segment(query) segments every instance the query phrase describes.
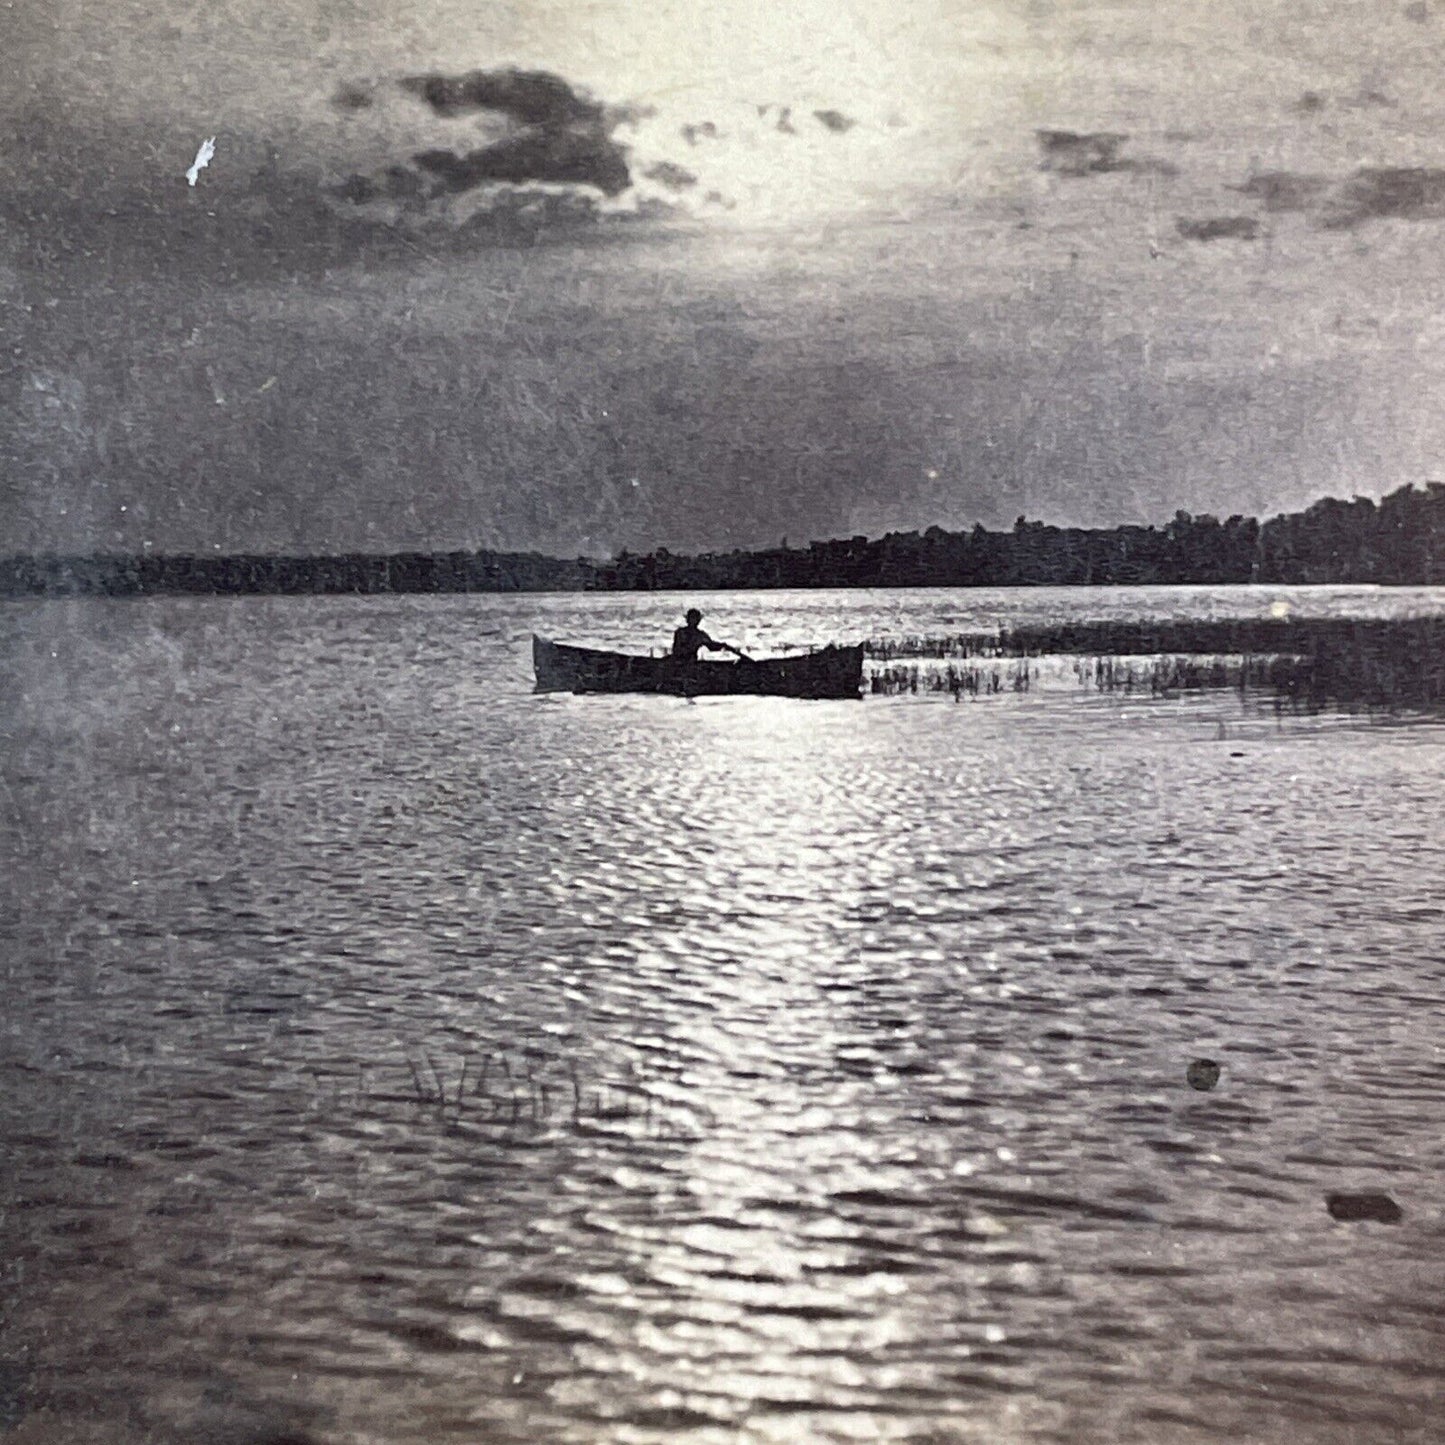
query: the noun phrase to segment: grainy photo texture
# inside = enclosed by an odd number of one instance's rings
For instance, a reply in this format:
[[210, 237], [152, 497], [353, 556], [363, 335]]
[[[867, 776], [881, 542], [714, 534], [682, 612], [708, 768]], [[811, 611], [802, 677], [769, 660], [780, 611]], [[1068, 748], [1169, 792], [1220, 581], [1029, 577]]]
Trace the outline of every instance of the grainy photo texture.
[[4, 1445], [1391, 1445], [1444, 1438], [1445, 578], [1445, 0], [6, 0], [0, 24], [0, 1431]]

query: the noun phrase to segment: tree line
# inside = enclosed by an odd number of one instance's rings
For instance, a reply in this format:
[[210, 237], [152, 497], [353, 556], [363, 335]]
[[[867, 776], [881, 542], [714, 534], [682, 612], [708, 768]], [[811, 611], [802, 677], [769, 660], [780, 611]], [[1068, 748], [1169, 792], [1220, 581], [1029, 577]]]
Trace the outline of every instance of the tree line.
[[1445, 484], [1433, 481], [1420, 488], [1405, 486], [1378, 501], [1321, 499], [1302, 512], [1280, 514], [1265, 522], [1236, 515], [1225, 519], [1179, 511], [1165, 526], [1125, 526], [1103, 529], [1065, 528], [1020, 518], [1010, 531], [929, 529], [869, 539], [863, 536], [757, 550], [682, 556], [661, 548], [646, 554], [621, 553], [610, 560], [554, 558], [535, 553], [468, 551], [283, 556], [259, 554], [29, 555], [0, 558], [0, 596], [596, 591], [775, 588], [1027, 586], [1269, 583], [1355, 583], [1445, 585]]

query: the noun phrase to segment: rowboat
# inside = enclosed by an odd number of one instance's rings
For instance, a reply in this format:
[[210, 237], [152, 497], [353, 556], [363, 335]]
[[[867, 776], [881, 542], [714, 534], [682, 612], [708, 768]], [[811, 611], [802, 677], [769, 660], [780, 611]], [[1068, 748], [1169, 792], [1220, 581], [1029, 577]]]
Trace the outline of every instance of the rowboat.
[[610, 693], [654, 693], [680, 696], [747, 695], [818, 699], [856, 699], [860, 693], [864, 647], [832, 647], [787, 657], [729, 662], [705, 660], [686, 662], [667, 657], [656, 658], [622, 654], [555, 643], [534, 634], [532, 643], [537, 692]]

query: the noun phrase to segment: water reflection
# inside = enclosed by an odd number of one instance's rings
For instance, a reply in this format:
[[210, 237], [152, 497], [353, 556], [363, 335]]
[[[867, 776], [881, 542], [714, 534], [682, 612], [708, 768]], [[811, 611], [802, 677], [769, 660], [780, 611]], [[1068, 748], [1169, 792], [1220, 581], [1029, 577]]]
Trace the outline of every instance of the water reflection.
[[[1262, 716], [1231, 693], [1081, 695], [1068, 658], [1038, 687], [969, 707], [530, 696], [525, 653], [532, 629], [558, 632], [560, 599], [77, 606], [4, 618], [23, 687], [4, 700], [6, 1021], [0, 1039], [7, 1317], [0, 1339], [0, 1414], [40, 1440], [314, 1439], [318, 1441], [1157, 1440], [1427, 1438], [1438, 1421], [1439, 1074], [1431, 1022], [1438, 1010], [1439, 742], [1433, 728], [1341, 728], [1339, 714]], [[766, 625], [799, 638], [975, 629], [1059, 599], [902, 597], [731, 600], [743, 639]], [[647, 624], [654, 599], [589, 599], [572, 635], [616, 646]], [[1397, 1223], [1333, 1218], [1326, 1200], [1386, 1192], [1402, 1209]], [[1191, 1089], [1186, 1070], [1199, 1058], [1221, 1065], [1213, 1090]], [[1179, 599], [1142, 597], [1138, 615], [1158, 617]]]

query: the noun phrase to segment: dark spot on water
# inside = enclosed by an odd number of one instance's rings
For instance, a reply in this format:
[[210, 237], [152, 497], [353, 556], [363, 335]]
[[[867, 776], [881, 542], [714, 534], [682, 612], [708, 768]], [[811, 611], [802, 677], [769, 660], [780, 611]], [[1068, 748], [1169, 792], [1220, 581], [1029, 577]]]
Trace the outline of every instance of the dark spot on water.
[[1198, 1091], [1205, 1092], [1213, 1090], [1218, 1083], [1221, 1073], [1221, 1066], [1213, 1060], [1205, 1058], [1192, 1060], [1186, 1071], [1186, 1079], [1190, 1087]]
[[1392, 1224], [1400, 1222], [1403, 1217], [1403, 1210], [1389, 1195], [1377, 1192], [1361, 1192], [1357, 1193], [1332, 1193], [1326, 1196], [1327, 1209], [1333, 1219], [1343, 1222], [1375, 1222]]

